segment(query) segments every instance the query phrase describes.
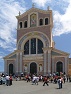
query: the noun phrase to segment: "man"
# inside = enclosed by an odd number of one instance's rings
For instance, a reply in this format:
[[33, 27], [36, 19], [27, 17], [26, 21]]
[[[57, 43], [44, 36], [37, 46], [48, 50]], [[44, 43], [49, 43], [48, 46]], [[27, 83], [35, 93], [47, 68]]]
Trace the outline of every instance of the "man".
[[45, 75], [44, 80], [43, 86], [45, 86], [45, 83], [48, 87], [49, 86], [48, 81], [48, 79]]
[[9, 75], [6, 75], [6, 85], [9, 86], [10, 84], [10, 79]]

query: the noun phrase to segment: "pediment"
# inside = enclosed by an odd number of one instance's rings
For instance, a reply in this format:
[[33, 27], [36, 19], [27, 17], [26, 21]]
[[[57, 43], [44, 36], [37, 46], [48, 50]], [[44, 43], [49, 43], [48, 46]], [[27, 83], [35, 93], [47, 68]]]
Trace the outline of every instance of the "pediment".
[[4, 59], [15, 59], [16, 57], [16, 53], [14, 52], [4, 57]]
[[69, 53], [56, 49], [53, 49], [52, 52], [52, 56], [69, 56]]
[[43, 10], [36, 8], [32, 8], [28, 10], [22, 14], [21, 14], [18, 16], [15, 17], [18, 19], [20, 19], [31, 13], [36, 12], [37, 12], [45, 14], [51, 14], [52, 12], [52, 10]]

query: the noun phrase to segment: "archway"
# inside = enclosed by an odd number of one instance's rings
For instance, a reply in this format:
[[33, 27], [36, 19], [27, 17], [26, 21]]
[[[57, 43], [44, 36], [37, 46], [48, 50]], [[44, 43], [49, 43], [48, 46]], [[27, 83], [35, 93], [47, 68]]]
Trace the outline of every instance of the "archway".
[[59, 61], [58, 63], [57, 61], [56, 67], [56, 71], [60, 73], [61, 72], [63, 72], [63, 63]]
[[43, 46], [43, 42], [39, 39], [37, 38], [33, 38], [31, 39], [30, 39], [25, 43], [24, 48], [24, 53], [25, 55], [34, 54], [42, 54], [43, 52], [43, 48], [42, 50]]
[[34, 62], [33, 61], [30, 65], [30, 73], [32, 74], [36, 74], [37, 72], [37, 64]]
[[13, 74], [13, 64], [9, 64], [9, 74]]

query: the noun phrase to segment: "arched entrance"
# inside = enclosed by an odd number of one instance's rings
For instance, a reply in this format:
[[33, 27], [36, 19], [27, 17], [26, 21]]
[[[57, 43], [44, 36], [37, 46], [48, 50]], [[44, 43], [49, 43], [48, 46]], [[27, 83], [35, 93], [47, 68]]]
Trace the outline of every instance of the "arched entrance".
[[9, 74], [13, 74], [13, 64], [9, 64]]
[[61, 72], [63, 72], [63, 63], [59, 61], [58, 63], [57, 61], [56, 67], [56, 71], [60, 73]]
[[36, 75], [37, 71], [37, 64], [34, 62], [33, 61], [30, 65], [30, 73], [33, 74], [35, 73]]

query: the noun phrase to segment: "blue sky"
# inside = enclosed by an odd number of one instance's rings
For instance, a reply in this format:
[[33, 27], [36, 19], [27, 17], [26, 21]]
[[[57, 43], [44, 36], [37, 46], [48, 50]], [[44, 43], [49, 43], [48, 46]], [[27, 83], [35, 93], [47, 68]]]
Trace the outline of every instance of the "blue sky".
[[17, 20], [15, 16], [17, 16], [20, 10], [21, 13], [25, 13], [24, 12], [32, 7], [32, 3], [36, 4], [35, 5], [35, 7], [45, 10], [47, 10], [48, 5], [50, 8], [51, 9], [53, 10], [53, 20], [54, 26], [52, 31], [53, 33], [53, 40], [55, 41], [55, 45], [56, 49], [57, 49], [70, 53], [70, 58], [71, 56], [71, 0], [0, 0], [0, 71], [4, 71], [4, 62], [3, 57], [9, 54], [15, 50], [16, 48], [16, 39], [17, 31], [16, 33], [17, 24]]

